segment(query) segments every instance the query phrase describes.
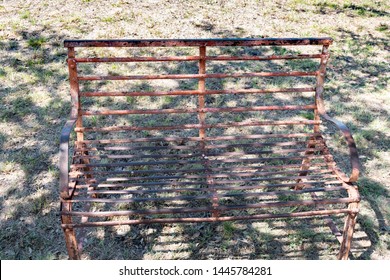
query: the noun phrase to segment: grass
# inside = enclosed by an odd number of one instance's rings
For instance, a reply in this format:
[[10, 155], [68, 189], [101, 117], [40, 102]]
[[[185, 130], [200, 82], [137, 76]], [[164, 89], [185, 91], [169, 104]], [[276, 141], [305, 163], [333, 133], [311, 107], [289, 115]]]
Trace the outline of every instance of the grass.
[[228, 240], [230, 240], [233, 236], [233, 235], [236, 230], [236, 228], [233, 222], [223, 222], [223, 236]]
[[[332, 36], [333, 40], [325, 90], [326, 105], [331, 114], [349, 125], [357, 143], [362, 164], [363, 173], [358, 183], [362, 197], [362, 209], [358, 221], [358, 240], [355, 245], [354, 257], [358, 259], [390, 259], [389, 236], [390, 148], [390, 107], [388, 66], [389, 54], [389, 4], [385, 1], [362, 0], [354, 1], [302, 0], [274, 1], [264, 0], [259, 10], [259, 1], [247, 0], [243, 6], [242, 1], [159, 1], [158, 6], [150, 1], [119, 1], [81, 0], [78, 6], [71, 2], [10, 0], [0, 8], [0, 146], [0, 259], [67, 259], [62, 231], [59, 226], [58, 171], [58, 155], [59, 133], [70, 112], [69, 88], [66, 61], [66, 52], [62, 46], [63, 39], [71, 38], [140, 38], [271, 37]], [[210, 258], [333, 259], [338, 246], [328, 240], [332, 239], [315, 219], [303, 225], [314, 224], [313, 228], [299, 227], [296, 222], [275, 221], [260, 223], [223, 223], [219, 226], [211, 224], [174, 227], [156, 226], [131, 227], [125, 236], [119, 237], [109, 230], [95, 230], [88, 245], [91, 253], [83, 258], [174, 258], [205, 259]], [[333, 134], [334, 149], [339, 152], [342, 166], [348, 167], [348, 161], [344, 164], [342, 159], [347, 158], [342, 137]], [[176, 102], [175, 97], [165, 96], [160, 104], [153, 99], [140, 100], [151, 107]], [[232, 101], [218, 96], [209, 100], [215, 107]], [[183, 90], [196, 88], [196, 83], [182, 80], [180, 85]], [[146, 83], [134, 84], [134, 90], [148, 91], [153, 89]], [[139, 106], [138, 99], [130, 96], [123, 98], [128, 105]], [[170, 120], [151, 120], [149, 125], [164, 124]], [[100, 117], [90, 117], [91, 124], [98, 125]], [[112, 65], [112, 73], [121, 72], [122, 67]], [[301, 117], [313, 120], [313, 114], [304, 112]], [[245, 118], [237, 113], [233, 121], [240, 122]], [[257, 80], [248, 85], [261, 88], [262, 84]], [[289, 53], [287, 49], [278, 49], [278, 55]], [[266, 95], [263, 102], [272, 102], [272, 96]], [[227, 85], [211, 82], [211, 86], [222, 87]], [[91, 105], [108, 104], [102, 99]], [[106, 247], [104, 252], [99, 251], [100, 242]], [[245, 68], [247, 64], [239, 64], [237, 70]], [[275, 79], [275, 88], [283, 81]], [[241, 104], [251, 104], [251, 100], [243, 100]], [[138, 55], [147, 55], [147, 50], [142, 50]], [[291, 60], [290, 68], [298, 66]], [[151, 134], [145, 131], [143, 137], [147, 137]], [[313, 66], [308, 62], [304, 68]], [[335, 132], [330, 126], [327, 131]], [[110, 101], [112, 106], [120, 106]]]
[[389, 28], [387, 24], [383, 24], [381, 23], [380, 25], [375, 28], [375, 30], [382, 32], [389, 30]]
[[38, 49], [42, 47], [46, 42], [46, 38], [42, 37], [35, 37], [37, 38], [32, 38], [28, 39], [27, 43], [28, 45], [29, 46], [35, 49]]

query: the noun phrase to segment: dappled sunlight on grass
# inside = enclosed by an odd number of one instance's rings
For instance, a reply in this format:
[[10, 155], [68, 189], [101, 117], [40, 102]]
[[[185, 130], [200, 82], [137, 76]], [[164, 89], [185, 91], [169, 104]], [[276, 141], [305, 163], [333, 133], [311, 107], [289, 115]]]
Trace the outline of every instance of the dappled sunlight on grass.
[[[359, 149], [363, 172], [358, 184], [362, 191], [362, 215], [358, 220], [358, 230], [353, 251], [355, 258], [370, 259], [390, 258], [389, 237], [390, 144], [389, 49], [389, 1], [326, 1], [322, 0], [260, 1], [221, 1], [147, 1], [78, 1], [77, 5], [71, 1], [32, 0], [28, 1], [15, 0], [0, 3], [0, 220], [0, 259], [66, 259], [67, 255], [59, 218], [58, 163], [59, 133], [70, 112], [69, 86], [64, 39], [134, 38], [287, 37], [309, 37], [330, 36], [334, 38], [327, 75], [324, 98], [331, 115], [345, 122], [351, 128]], [[208, 225], [135, 227], [120, 230], [98, 229], [87, 238], [91, 254], [83, 255], [85, 259], [106, 258], [164, 259], [169, 258], [246, 258], [325, 259], [334, 258], [339, 245], [331, 240], [330, 234], [313, 220], [313, 228], [298, 227], [295, 221], [286, 222]], [[105, 99], [93, 100], [89, 105], [92, 110], [104, 106], [114, 108], [126, 108], [127, 104], [141, 107], [162, 108], [176, 99], [169, 97], [158, 101], [146, 98], [139, 102], [129, 97], [121, 100]], [[327, 131], [331, 148], [337, 150], [342, 167], [348, 168], [348, 156], [344, 141], [330, 126]], [[266, 96], [260, 101], [250, 97], [242, 99], [227, 99], [217, 97], [205, 100], [211, 104], [233, 106], [237, 104], [253, 106], [269, 102]], [[145, 69], [151, 72], [197, 71], [197, 63], [176, 65], [163, 65], [135, 69], [141, 73]], [[198, 85], [192, 81], [167, 81], [160, 85], [162, 90], [179, 88], [194, 89]], [[299, 97], [285, 94], [275, 95], [280, 103], [295, 101], [303, 104], [313, 96], [305, 93]], [[125, 65], [111, 64], [107, 71], [112, 74], [134, 69]], [[219, 83], [210, 79], [207, 86], [230, 89], [236, 80]], [[252, 81], [241, 80], [242, 86], [261, 88], [265, 85], [260, 79]], [[146, 83], [127, 85], [135, 90], [146, 91], [153, 86]], [[241, 61], [229, 69], [234, 72], [244, 71], [249, 64]], [[275, 79], [267, 82], [269, 87], [289, 86]], [[132, 124], [139, 120], [119, 117], [115, 122]], [[105, 245], [105, 253], [94, 249], [93, 241]], [[210, 64], [210, 72], [217, 71], [223, 64]], [[98, 72], [102, 69], [93, 69], [86, 65], [85, 72]], [[180, 55], [192, 55], [188, 49], [182, 48]], [[149, 50], [144, 49], [134, 55], [145, 56]], [[93, 125], [98, 123], [99, 116], [88, 120]], [[312, 115], [303, 113], [300, 118], [311, 119]], [[195, 101], [188, 99], [188, 107], [194, 106]], [[101, 50], [94, 50], [96, 56], [102, 55]], [[306, 81], [293, 81], [304, 86]], [[103, 90], [106, 86], [102, 83], [97, 86]], [[297, 67], [292, 61], [288, 67]], [[242, 120], [239, 114], [234, 121]], [[307, 62], [304, 67], [312, 67]], [[254, 119], [262, 116], [254, 114]]]

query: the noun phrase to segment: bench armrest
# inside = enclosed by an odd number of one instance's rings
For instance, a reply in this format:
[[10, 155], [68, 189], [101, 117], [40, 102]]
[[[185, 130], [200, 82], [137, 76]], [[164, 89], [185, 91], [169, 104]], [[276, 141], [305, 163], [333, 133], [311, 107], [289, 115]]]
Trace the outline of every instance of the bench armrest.
[[70, 195], [68, 186], [69, 182], [69, 169], [68, 165], [69, 155], [69, 144], [70, 134], [74, 125], [75, 125], [77, 119], [69, 119], [65, 124], [61, 132], [60, 141], [59, 167], [60, 175], [60, 197], [63, 199], [68, 199], [72, 196]]
[[336, 170], [337, 175], [345, 182], [348, 183], [356, 182], [359, 176], [360, 170], [360, 164], [356, 145], [351, 133], [348, 127], [343, 123], [342, 122], [331, 117], [327, 114], [328, 113], [323, 112], [319, 114], [326, 120], [332, 123], [342, 132], [347, 143], [349, 148], [351, 166], [352, 170], [351, 174], [349, 178], [343, 173]]

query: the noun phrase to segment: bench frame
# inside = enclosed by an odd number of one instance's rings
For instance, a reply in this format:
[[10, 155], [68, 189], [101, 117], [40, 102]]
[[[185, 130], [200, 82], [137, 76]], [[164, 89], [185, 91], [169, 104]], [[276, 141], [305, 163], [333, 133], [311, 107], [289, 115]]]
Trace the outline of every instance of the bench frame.
[[[335, 166], [333, 174], [348, 187], [349, 198], [346, 202], [348, 209], [321, 210], [304, 213], [292, 213], [288, 215], [269, 214], [260, 216], [222, 217], [215, 212], [210, 217], [181, 220], [177, 219], [166, 219], [149, 221], [142, 220], [128, 224], [139, 224], [143, 223], [212, 222], [231, 220], [278, 218], [313, 216], [324, 216], [326, 221], [341, 244], [338, 259], [348, 259], [350, 248], [358, 211], [360, 198], [355, 184], [359, 175], [359, 162], [357, 149], [350, 130], [341, 122], [332, 118], [326, 113], [323, 98], [325, 71], [329, 56], [328, 48], [332, 42], [331, 38], [257, 38], [253, 39], [187, 39], [147, 40], [66, 40], [64, 44], [68, 51], [68, 60], [71, 102], [71, 111], [70, 118], [62, 129], [60, 140], [60, 158], [59, 162], [60, 176], [61, 224], [65, 234], [66, 245], [70, 259], [80, 259], [80, 245], [76, 239], [75, 228], [83, 226], [73, 224], [72, 211], [72, 198], [76, 182], [69, 179], [69, 147], [70, 135], [73, 129], [76, 131], [77, 142], [82, 142], [84, 138], [84, 131], [82, 117], [85, 112], [81, 109], [79, 81], [89, 79], [104, 80], [105, 77], [94, 76], [89, 78], [78, 75], [77, 64], [85, 62], [121, 62], [144, 61], [146, 58], [139, 57], [119, 58], [76, 58], [75, 48], [100, 47], [199, 47], [199, 55], [180, 59], [199, 61], [199, 74], [189, 75], [169, 75], [165, 77], [149, 75], [133, 77], [125, 76], [111, 76], [110, 79], [159, 79], [163, 78], [178, 79], [184, 79], [189, 78], [198, 79], [198, 91], [180, 93], [198, 95], [199, 103], [198, 113], [200, 122], [199, 131], [199, 137], [205, 137], [205, 130], [204, 115], [208, 111], [205, 107], [205, 99], [206, 89], [205, 82], [207, 78], [225, 78], [227, 74], [206, 74], [206, 61], [213, 58], [206, 55], [206, 48], [216, 46], [280, 46], [303, 45], [322, 45], [322, 53], [312, 56], [320, 59], [320, 67], [315, 73], [305, 73], [308, 75], [316, 75], [314, 121], [325, 120], [336, 126], [342, 133], [349, 148], [352, 171], [349, 178]], [[242, 60], [263, 60], [294, 59], [300, 56], [285, 57], [279, 56], [257, 57], [221, 57], [216, 59], [223, 60], [235, 59]], [[345, 213], [346, 217], [343, 231], [340, 233], [330, 219], [329, 214]], [[276, 72], [267, 73], [230, 74], [231, 77], [282, 75]], [[310, 165], [310, 160], [304, 160], [298, 176], [305, 176]], [[163, 57], [147, 59], [155, 61], [179, 61], [179, 57]], [[304, 72], [292, 72], [287, 75], [296, 76], [305, 75]], [[314, 133], [320, 133], [320, 128], [318, 122], [314, 126]], [[132, 109], [126, 113], [134, 113]], [[299, 191], [303, 187], [295, 187]], [[309, 155], [310, 151], [304, 153]], [[85, 160], [86, 165], [89, 160]]]

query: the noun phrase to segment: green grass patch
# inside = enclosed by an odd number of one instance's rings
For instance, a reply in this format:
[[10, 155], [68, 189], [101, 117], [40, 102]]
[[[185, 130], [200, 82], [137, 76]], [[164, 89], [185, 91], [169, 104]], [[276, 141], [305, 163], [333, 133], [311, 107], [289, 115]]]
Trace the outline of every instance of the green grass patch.
[[363, 110], [365, 109], [363, 108], [360, 110], [356, 110], [352, 113], [356, 120], [363, 123], [367, 124], [373, 121], [374, 119], [374, 117], [371, 112]]
[[7, 73], [4, 69], [0, 68], [0, 78], [4, 77], [8, 74]]
[[113, 23], [115, 21], [114, 17], [110, 16], [108, 17], [106, 17], [102, 18], [102, 21], [106, 23]]
[[301, 116], [309, 120], [314, 120], [314, 113], [312, 112], [304, 112], [300, 113], [300, 115]]
[[22, 20], [23, 19], [29, 19], [31, 16], [31, 12], [28, 10], [21, 12], [20, 16]]
[[4, 161], [0, 162], [0, 172], [4, 174], [7, 174], [15, 170], [16, 168], [16, 163], [12, 160], [8, 161]]
[[36, 38], [32, 38], [28, 39], [27, 43], [29, 47], [36, 49], [38, 49], [42, 47], [47, 41], [48, 40], [44, 37], [34, 37]]
[[375, 28], [375, 30], [382, 32], [389, 30], [389, 26], [387, 24], [383, 24], [381, 23], [380, 25]]
[[0, 113], [0, 119], [6, 121], [12, 120], [16, 117], [23, 117], [32, 112], [32, 108], [34, 105], [32, 101], [31, 97], [17, 97], [12, 103], [12, 107], [8, 108], [4, 110]]
[[223, 234], [226, 239], [230, 239], [232, 238], [235, 231], [236, 231], [236, 227], [234, 226], [233, 222], [229, 221], [225, 221], [227, 222], [223, 222]]
[[380, 196], [388, 196], [389, 194], [388, 190], [384, 186], [377, 182], [368, 178], [364, 177], [360, 179], [359, 180], [357, 184], [358, 184], [359, 190], [362, 195], [368, 197], [376, 198]]
[[137, 100], [137, 98], [132, 96], [126, 96], [126, 102], [131, 105], [132, 105], [136, 104]]

